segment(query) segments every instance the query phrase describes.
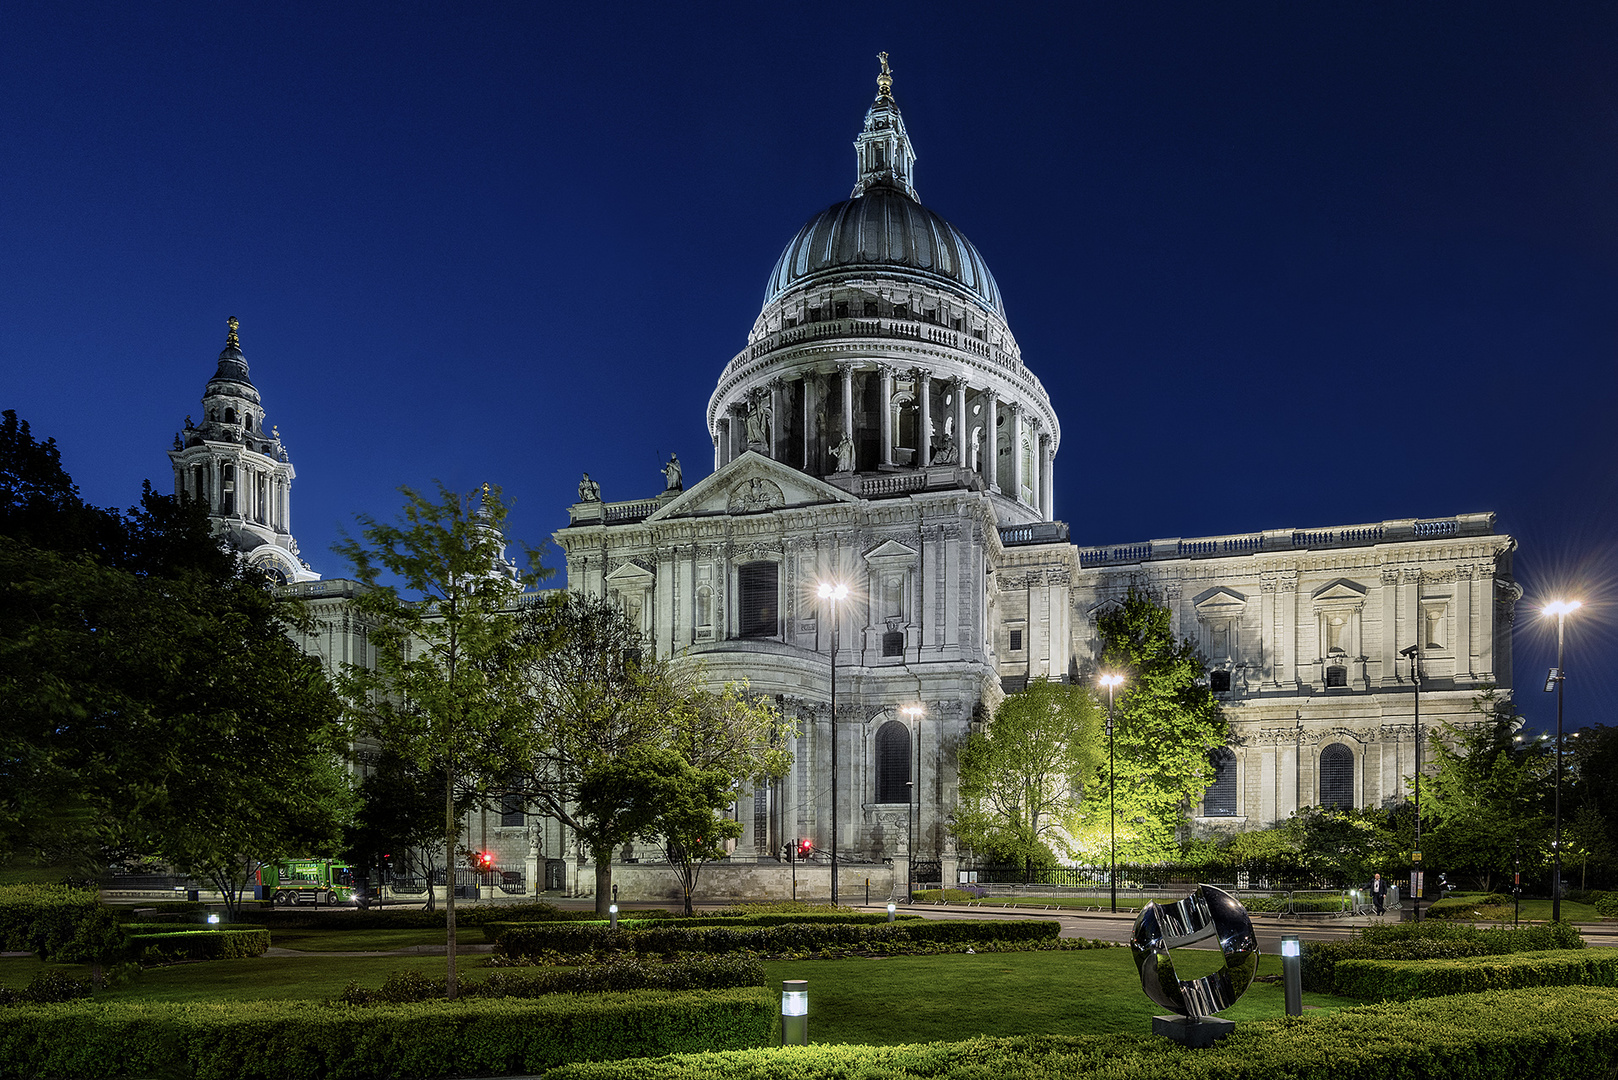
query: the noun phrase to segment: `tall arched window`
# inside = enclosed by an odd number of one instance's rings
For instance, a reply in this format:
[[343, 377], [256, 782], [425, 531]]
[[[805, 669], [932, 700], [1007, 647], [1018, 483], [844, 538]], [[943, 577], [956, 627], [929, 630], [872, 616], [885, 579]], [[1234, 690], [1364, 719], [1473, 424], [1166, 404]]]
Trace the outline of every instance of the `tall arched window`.
[[911, 801], [909, 782], [911, 778], [910, 732], [904, 723], [895, 720], [887, 722], [878, 730], [875, 742], [876, 764], [876, 803], [907, 803]]
[[1320, 778], [1320, 805], [1329, 808], [1351, 809], [1354, 805], [1353, 790], [1354, 756], [1350, 748], [1340, 743], [1335, 743], [1322, 749], [1319, 762]]
[[1217, 748], [1210, 752], [1209, 758], [1213, 771], [1213, 779], [1204, 796], [1204, 816], [1237, 816], [1236, 757], [1228, 748]]

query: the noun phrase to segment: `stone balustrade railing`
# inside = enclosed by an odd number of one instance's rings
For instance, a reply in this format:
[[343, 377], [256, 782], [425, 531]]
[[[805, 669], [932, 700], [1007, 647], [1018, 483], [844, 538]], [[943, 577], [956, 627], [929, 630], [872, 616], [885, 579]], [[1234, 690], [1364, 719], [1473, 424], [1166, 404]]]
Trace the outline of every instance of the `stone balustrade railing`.
[[1281, 529], [1252, 533], [1188, 539], [1174, 538], [1120, 545], [1079, 548], [1081, 566], [1113, 565], [1165, 559], [1218, 557], [1259, 552], [1358, 547], [1405, 540], [1493, 535], [1494, 514], [1480, 513], [1441, 519], [1401, 519], [1379, 523], [1306, 530]]

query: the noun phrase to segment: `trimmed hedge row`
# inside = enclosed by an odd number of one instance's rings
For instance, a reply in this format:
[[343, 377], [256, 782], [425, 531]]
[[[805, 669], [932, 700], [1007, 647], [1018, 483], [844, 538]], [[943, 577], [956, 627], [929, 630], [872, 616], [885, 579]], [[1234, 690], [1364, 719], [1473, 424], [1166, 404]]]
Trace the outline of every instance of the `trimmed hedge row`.
[[1575, 927], [1567, 923], [1541, 924], [1482, 929], [1466, 924], [1428, 921], [1367, 927], [1355, 938], [1342, 941], [1304, 943], [1301, 964], [1302, 987], [1310, 992], [1336, 993], [1333, 973], [1337, 965], [1348, 960], [1430, 961], [1483, 956], [1500, 956], [1531, 951], [1583, 949], [1586, 945]]
[[1369, 1005], [1323, 1015], [1240, 1023], [1232, 1035], [1208, 1049], [1188, 1050], [1165, 1038], [1146, 1035], [1028, 1036], [894, 1046], [820, 1045], [679, 1056], [659, 1060], [573, 1065], [550, 1072], [545, 1080], [769, 1080], [806, 1077], [822, 1080], [909, 1080], [916, 1077], [966, 1076], [1010, 1080], [1339, 1080], [1371, 1080], [1417, 1076], [1430, 1080], [1576, 1080], [1609, 1074], [1618, 1054], [1618, 990], [1603, 988], [1554, 988], [1453, 996], [1398, 1005]]
[[[619, 958], [603, 963], [567, 968], [497, 970], [485, 980], [462, 980], [458, 986], [461, 997], [497, 997], [531, 998], [558, 993], [607, 993], [646, 990], [686, 991], [765, 986], [765, 971], [757, 960], [732, 955], [694, 957], [667, 963], [646, 963], [634, 958]], [[387, 1003], [406, 1003], [444, 998], [445, 978], [433, 978], [419, 972], [404, 971], [391, 974], [380, 989], [372, 992], [351, 982], [337, 1001], [344, 1004], [366, 1006]]]
[[1373, 960], [1345, 960], [1338, 963], [1334, 975], [1335, 993], [1364, 1000], [1397, 1000], [1528, 987], [1574, 986], [1618, 986], [1618, 949], [1600, 948], [1580, 950], [1553, 950], [1498, 956], [1419, 961]]
[[[879, 924], [887, 922], [887, 914], [883, 913], [766, 913], [738, 916], [698, 916], [671, 920], [621, 916], [618, 922], [619, 929], [632, 931], [668, 926], [690, 927], [709, 926], [735, 926], [739, 927], [834, 923], [859, 924]], [[534, 920], [520, 921], [485, 922], [482, 927], [486, 941], [495, 942], [509, 928], [534, 926]], [[586, 926], [609, 928], [611, 921], [593, 918], [586, 920], [576, 920], [559, 924], [571, 927]], [[910, 913], [898, 913], [895, 921], [921, 921], [923, 916]]]
[[[429, 911], [416, 907], [355, 908], [275, 907], [267, 905], [246, 908], [255, 923], [264, 923], [275, 929], [329, 929], [335, 931], [385, 929], [445, 929], [446, 913], [442, 907]], [[553, 922], [594, 921], [599, 918], [592, 912], [568, 912], [546, 902], [457, 905], [457, 929], [477, 928], [488, 922]], [[674, 917], [665, 910], [637, 911], [637, 918], [652, 919]]]
[[1046, 940], [1058, 937], [1061, 924], [1054, 920], [918, 920], [902, 923], [858, 924], [843, 922], [800, 923], [752, 927], [666, 925], [637, 930], [590, 925], [551, 924], [509, 928], [497, 938], [496, 953], [509, 957], [536, 956], [551, 952], [570, 954], [603, 951], [719, 953], [747, 950], [758, 952], [799, 951], [893, 941], [943, 943]]
[[180, 1075], [202, 1080], [283, 1080], [290, 1076], [339, 1076], [352, 1080], [539, 1073], [569, 1062], [600, 1061], [769, 1045], [775, 1013], [775, 996], [760, 988], [678, 993], [653, 991], [595, 996], [556, 995], [528, 1001], [513, 998], [336, 1009], [311, 1008], [307, 1002], [275, 1001], [158, 1004], [78, 1002], [53, 1006], [20, 1006], [0, 1014], [0, 1078], [76, 1077], [90, 1079]]
[[204, 930], [199, 929], [148, 933], [131, 933], [127, 937], [129, 955], [139, 959], [148, 948], [156, 948], [166, 955], [196, 960], [236, 959], [262, 956], [270, 946], [270, 932], [263, 929]]
[[99, 903], [99, 894], [94, 890], [76, 889], [60, 885], [0, 885], [0, 950], [33, 952], [42, 959], [69, 962], [97, 960], [118, 950], [121, 938], [115, 914]]

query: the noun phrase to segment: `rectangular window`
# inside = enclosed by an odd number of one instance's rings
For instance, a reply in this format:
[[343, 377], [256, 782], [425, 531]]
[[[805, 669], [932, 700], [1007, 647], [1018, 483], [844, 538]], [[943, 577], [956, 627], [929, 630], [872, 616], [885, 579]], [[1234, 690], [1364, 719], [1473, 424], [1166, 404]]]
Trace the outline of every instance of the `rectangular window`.
[[892, 632], [886, 632], [882, 635], [883, 657], [889, 657], [903, 656], [905, 644], [905, 635], [902, 630]]
[[1347, 668], [1342, 666], [1331, 666], [1326, 668], [1325, 675], [1325, 686], [1330, 687], [1347, 687]]
[[875, 300], [865, 300], [863, 306], [863, 313], [864, 317], [872, 318], [877, 317], [879, 313], [878, 304]]
[[821, 308], [817, 306], [808, 308], [808, 321], [812, 323], [821, 321]]
[[500, 812], [500, 827], [522, 827], [525, 823], [525, 816], [522, 795], [518, 792], [506, 792], [502, 797]]
[[774, 637], [778, 632], [778, 565], [773, 562], [758, 562], [742, 565], [738, 571], [740, 597], [739, 618], [739, 634], [745, 638]]
[[894, 309], [894, 319], [907, 320], [910, 318], [910, 312], [908, 306], [896, 306]]
[[1010, 630], [1009, 650], [1014, 652], [1021, 651], [1023, 634], [1022, 630]]
[[1227, 670], [1217, 670], [1210, 673], [1210, 690], [1215, 693], [1228, 693], [1231, 688], [1231, 673]]
[[835, 304], [835, 317], [840, 319], [849, 317], [849, 304], [845, 301], [840, 301]]

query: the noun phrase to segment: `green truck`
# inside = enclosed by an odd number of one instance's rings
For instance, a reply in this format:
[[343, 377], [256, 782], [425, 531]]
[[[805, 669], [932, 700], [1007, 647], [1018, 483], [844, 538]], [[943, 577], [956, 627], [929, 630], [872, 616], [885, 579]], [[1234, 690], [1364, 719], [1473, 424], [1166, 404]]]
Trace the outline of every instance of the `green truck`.
[[355, 903], [356, 888], [353, 868], [330, 859], [309, 857], [285, 859], [260, 865], [258, 897], [280, 905], [314, 905], [329, 906]]

